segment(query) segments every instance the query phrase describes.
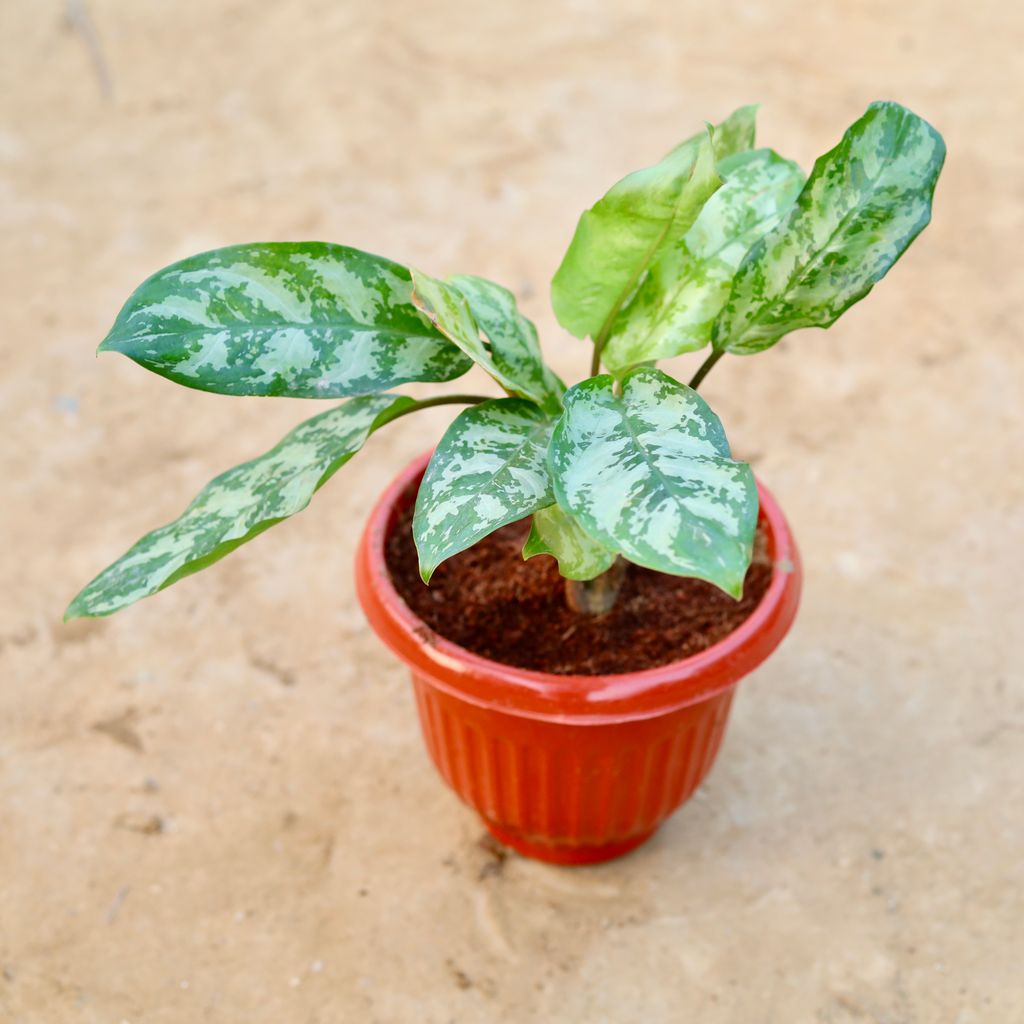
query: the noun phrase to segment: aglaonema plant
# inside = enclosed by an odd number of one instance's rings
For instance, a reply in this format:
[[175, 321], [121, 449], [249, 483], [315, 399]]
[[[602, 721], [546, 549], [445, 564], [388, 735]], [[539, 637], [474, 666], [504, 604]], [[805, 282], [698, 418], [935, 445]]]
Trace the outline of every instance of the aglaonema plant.
[[[945, 154], [943, 140], [930, 125], [897, 103], [873, 103], [805, 177], [795, 163], [754, 144], [755, 108], [745, 107], [683, 142], [658, 163], [628, 175], [583, 215], [551, 286], [555, 315], [570, 334], [593, 341], [590, 376], [567, 389], [542, 359], [536, 330], [504, 287], [476, 276], [433, 277], [363, 251], [323, 242], [243, 244], [193, 256], [156, 273], [132, 294], [99, 349], [121, 352], [148, 369], [187, 387], [227, 395], [347, 400], [300, 424], [268, 452], [211, 480], [178, 519], [146, 535], [73, 599], [66, 617], [107, 615], [204, 568], [296, 512], [383, 426], [416, 411], [441, 404], [465, 404], [435, 448], [418, 493], [412, 527], [425, 583], [440, 564], [507, 523], [533, 517], [523, 557], [546, 553], [557, 559], [571, 606], [586, 613], [610, 608], [626, 562], [711, 583], [739, 598], [751, 555], [758, 514], [757, 486], [749, 466], [733, 458], [720, 420], [695, 389], [722, 356], [759, 353], [800, 327], [827, 327], [873, 288], [930, 220], [932, 196]], [[417, 400], [390, 390], [409, 383], [453, 381], [476, 364], [504, 391], [504, 397], [456, 394]], [[656, 361], [703, 349], [710, 352], [687, 386], [655, 367]]]

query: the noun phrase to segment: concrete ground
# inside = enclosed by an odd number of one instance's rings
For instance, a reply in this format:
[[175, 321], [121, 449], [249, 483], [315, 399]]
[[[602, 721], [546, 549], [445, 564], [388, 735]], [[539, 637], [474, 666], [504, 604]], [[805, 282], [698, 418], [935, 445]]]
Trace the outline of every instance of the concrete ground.
[[[0, 591], [0, 1022], [172, 1022], [698, 1022], [708, 1024], [1008, 1024], [1024, 1021], [1024, 702], [1020, 576], [1024, 543], [1024, 362], [1019, 329], [1024, 15], [1006, 0], [871, 2], [414, 3], [90, 0], [10, 0], [0, 7], [0, 233], [3, 587]], [[647, 847], [619, 863], [571, 872], [511, 857], [498, 868], [475, 819], [441, 784], [424, 756], [405, 673], [365, 628], [349, 574], [357, 532], [376, 493], [447, 421], [442, 409], [381, 433], [304, 513], [208, 571], [110, 620], [59, 624], [73, 591], [144, 531], [175, 516], [209, 476], [268, 447], [313, 407], [286, 400], [240, 401], [181, 390], [95, 347], [128, 292], [151, 271], [200, 249], [249, 239], [322, 238], [369, 248], [438, 273], [477, 271], [516, 288], [562, 375], [579, 376], [589, 353], [554, 324], [546, 289], [580, 211], [618, 177], [739, 104], [761, 100], [761, 139], [808, 166], [875, 97], [897, 98], [934, 121], [950, 146], [932, 227], [875, 293], [827, 334], [806, 331], [757, 359], [726, 359], [705, 387], [734, 440], [785, 505], [808, 568], [804, 608], [786, 645], [741, 688], [724, 749], [708, 783]], [[81, 12], [90, 14], [111, 89], [108, 97]]]

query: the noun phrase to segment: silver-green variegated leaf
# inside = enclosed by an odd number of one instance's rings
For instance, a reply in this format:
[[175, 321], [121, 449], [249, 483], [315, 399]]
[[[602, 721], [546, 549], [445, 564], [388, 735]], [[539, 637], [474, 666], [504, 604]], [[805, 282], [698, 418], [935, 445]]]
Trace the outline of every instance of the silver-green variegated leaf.
[[711, 341], [712, 327], [729, 294], [733, 276], [751, 245], [777, 223], [801, 190], [805, 178], [799, 167], [768, 148], [735, 154], [718, 163], [725, 183], [705, 204], [692, 228], [664, 253], [617, 316], [604, 352], [604, 364], [615, 373], [640, 363], [668, 358], [704, 347]]
[[515, 393], [535, 401], [547, 410], [556, 414], [560, 411], [565, 386], [543, 361], [536, 326], [521, 313], [511, 291], [489, 280], [471, 275], [456, 275], [447, 279], [464, 297], [477, 324], [490, 343], [490, 356], [495, 366], [518, 385]]
[[467, 372], [471, 362], [413, 305], [410, 270], [387, 259], [344, 246], [318, 242], [246, 244], [215, 250], [176, 263], [154, 274], [132, 294], [99, 350], [122, 352], [142, 366], [182, 385], [219, 394], [327, 398], [368, 394], [413, 381], [448, 381]]
[[582, 581], [590, 580], [609, 570], [617, 557], [587, 532], [557, 504], [534, 512], [531, 531], [523, 547], [523, 558], [527, 559], [540, 554], [551, 555], [557, 560], [560, 574], [565, 578]]
[[731, 458], [729, 446], [718, 417], [697, 393], [654, 368], [637, 368], [622, 377], [622, 394], [616, 394], [612, 377], [604, 374], [582, 382], [565, 393], [565, 410], [553, 433], [549, 456], [556, 499], [600, 544], [637, 564], [667, 573], [704, 579], [739, 598], [750, 559], [758, 509], [757, 489], [750, 467]]
[[704, 204], [722, 183], [715, 167], [717, 161], [753, 144], [753, 108], [747, 107], [734, 112], [724, 123], [687, 139], [656, 164], [629, 174], [580, 217], [573, 239], [553, 279], [551, 289], [553, 309], [561, 325], [576, 337], [605, 338], [619, 311], [650, 268], [670, 246], [689, 230]]
[[[492, 322], [493, 338], [475, 315], [480, 306], [484, 289], [478, 285], [470, 289], [463, 278], [462, 283], [441, 281], [413, 269], [414, 301], [438, 330], [482, 368], [508, 393], [544, 405], [551, 397], [537, 349], [537, 364], [531, 359], [516, 328], [497, 330]], [[493, 320], [497, 315], [493, 290], [499, 287], [493, 284], [487, 293], [490, 301], [480, 314], [485, 318]], [[473, 301], [466, 295], [466, 291], [472, 292]]]
[[547, 450], [554, 421], [536, 405], [520, 398], [493, 399], [465, 410], [452, 423], [435, 450], [420, 485], [413, 522], [413, 533], [419, 556], [421, 575], [426, 582], [441, 562], [467, 548], [500, 527], [554, 503], [547, 461]]
[[358, 397], [301, 423], [269, 451], [216, 477], [204, 488], [178, 519], [144, 536], [130, 550], [87, 585], [69, 605], [65, 618], [108, 615], [204, 568], [277, 523], [305, 508], [314, 493], [361, 448], [371, 433], [413, 403], [408, 397], [384, 394]]
[[747, 355], [770, 347], [784, 334], [803, 327], [828, 327], [849, 307], [866, 296], [930, 221], [932, 196], [946, 154], [942, 137], [926, 122], [897, 103], [873, 103], [862, 117], [847, 130], [839, 144], [817, 160], [811, 174], [789, 213], [751, 248], [737, 271], [728, 299], [712, 331], [715, 349]]

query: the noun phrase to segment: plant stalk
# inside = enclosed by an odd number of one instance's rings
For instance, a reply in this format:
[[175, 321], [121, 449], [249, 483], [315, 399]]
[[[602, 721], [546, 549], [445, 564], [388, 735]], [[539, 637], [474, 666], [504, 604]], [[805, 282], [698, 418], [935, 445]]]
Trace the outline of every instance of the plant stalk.
[[602, 351], [607, 339], [607, 334], [603, 330], [594, 341], [592, 357], [590, 368], [590, 377], [596, 376], [600, 372]]
[[589, 581], [565, 580], [565, 591], [567, 604], [572, 611], [586, 615], [599, 615], [607, 613], [614, 607], [626, 575], [627, 563], [623, 558], [618, 557], [607, 571]]
[[600, 371], [603, 350], [609, 338], [612, 328], [621, 306], [621, 300], [609, 314], [594, 340], [590, 372], [591, 377], [596, 376]]
[[456, 404], [475, 405], [490, 400], [492, 396], [487, 396], [464, 394], [455, 394], [414, 401], [414, 403], [402, 409], [393, 415], [388, 422], [392, 422], [404, 416], [427, 408], [449, 404]]
[[704, 379], [721, 357], [725, 354], [725, 350], [714, 350], [701, 365], [689, 383], [690, 388], [696, 390]]

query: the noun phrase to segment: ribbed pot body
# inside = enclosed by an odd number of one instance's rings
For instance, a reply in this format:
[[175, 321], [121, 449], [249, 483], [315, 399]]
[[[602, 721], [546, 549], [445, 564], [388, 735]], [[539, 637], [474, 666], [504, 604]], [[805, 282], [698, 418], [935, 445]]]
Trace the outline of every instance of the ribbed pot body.
[[374, 509], [360, 545], [356, 567], [357, 589], [369, 621], [387, 645], [410, 667], [425, 744], [442, 777], [502, 842], [532, 857], [563, 864], [593, 863], [621, 855], [643, 842], [705, 779], [721, 746], [736, 683], [777, 646], [794, 619], [800, 590], [800, 561], [786, 522], [770, 494], [760, 485], [761, 513], [775, 567], [770, 587], [751, 617], [724, 640], [693, 657], [655, 669], [610, 676], [559, 676], [513, 668], [481, 657], [437, 636], [411, 611], [394, 589], [384, 559], [385, 542], [404, 503], [410, 501], [429, 456], [422, 456], [397, 478]]

